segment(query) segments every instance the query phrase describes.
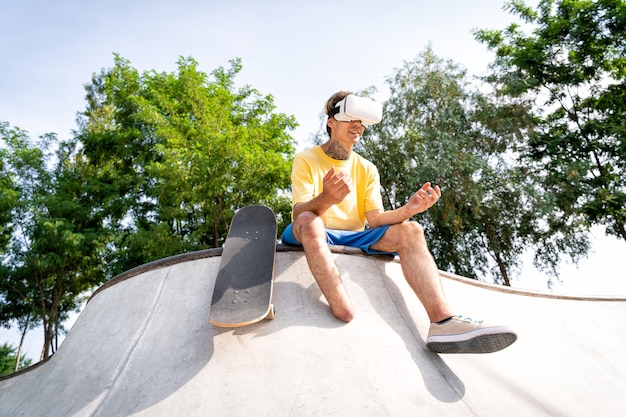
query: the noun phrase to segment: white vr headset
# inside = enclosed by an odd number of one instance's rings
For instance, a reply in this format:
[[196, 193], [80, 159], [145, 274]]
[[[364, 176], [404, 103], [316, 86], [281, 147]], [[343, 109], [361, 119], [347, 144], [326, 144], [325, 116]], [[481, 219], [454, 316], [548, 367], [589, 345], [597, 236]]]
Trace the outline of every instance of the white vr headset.
[[337, 120], [347, 122], [360, 120], [364, 126], [368, 126], [379, 123], [382, 118], [382, 105], [371, 99], [350, 94], [336, 104], [335, 108], [330, 112], [329, 117], [333, 117]]

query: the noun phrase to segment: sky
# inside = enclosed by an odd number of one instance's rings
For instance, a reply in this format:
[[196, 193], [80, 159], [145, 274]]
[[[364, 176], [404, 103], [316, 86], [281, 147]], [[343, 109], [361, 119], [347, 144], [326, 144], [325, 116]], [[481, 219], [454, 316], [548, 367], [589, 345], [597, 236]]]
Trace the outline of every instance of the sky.
[[[300, 125], [292, 134], [300, 150], [311, 145], [310, 136], [319, 129], [319, 115], [327, 98], [338, 90], [356, 91], [373, 85], [384, 95], [386, 78], [408, 61], [412, 61], [430, 45], [439, 58], [449, 59], [466, 68], [471, 76], [485, 73], [494, 56], [472, 36], [472, 29], [501, 29], [518, 20], [503, 9], [505, 0], [385, 0], [304, 1], [292, 0], [165, 1], [159, 0], [111, 0], [104, 2], [29, 0], [0, 0], [1, 9], [0, 20], [0, 119], [29, 132], [32, 139], [52, 131], [61, 139], [69, 138], [76, 127], [76, 115], [85, 109], [85, 85], [90, 83], [92, 75], [113, 66], [115, 52], [140, 71], [174, 72], [179, 57], [194, 57], [202, 71], [209, 73], [220, 67], [228, 68], [230, 59], [241, 58], [243, 68], [234, 81], [239, 88], [249, 84], [263, 95], [273, 95], [277, 112], [294, 115]], [[626, 296], [626, 282], [617, 259], [626, 252], [626, 243], [606, 236], [600, 227], [592, 230], [593, 253], [576, 267], [565, 264], [561, 270], [561, 282], [556, 282], [550, 291], [557, 293]], [[547, 278], [528, 264], [513, 283], [515, 287], [547, 291]], [[7, 339], [17, 346], [15, 335], [0, 329], [0, 344]], [[37, 357], [41, 340], [35, 349], [26, 347], [30, 357]], [[536, 5], [538, 0], [528, 0], [527, 4]]]

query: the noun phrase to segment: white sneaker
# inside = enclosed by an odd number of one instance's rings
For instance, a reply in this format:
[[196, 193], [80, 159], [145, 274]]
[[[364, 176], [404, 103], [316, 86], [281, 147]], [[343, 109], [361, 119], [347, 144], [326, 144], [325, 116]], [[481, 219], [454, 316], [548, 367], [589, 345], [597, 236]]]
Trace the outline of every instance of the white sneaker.
[[516, 341], [517, 335], [512, 329], [506, 326], [492, 326], [484, 324], [482, 321], [476, 321], [466, 317], [460, 316], [453, 316], [451, 319], [442, 324], [431, 323], [426, 343], [426, 346], [432, 351], [439, 353], [489, 353], [501, 350], [509, 346]]

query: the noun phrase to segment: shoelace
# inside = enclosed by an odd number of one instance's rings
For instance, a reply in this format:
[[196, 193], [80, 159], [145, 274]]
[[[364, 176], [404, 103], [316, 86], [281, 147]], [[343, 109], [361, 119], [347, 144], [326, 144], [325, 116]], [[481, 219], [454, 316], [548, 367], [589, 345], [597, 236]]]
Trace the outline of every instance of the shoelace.
[[458, 316], [454, 316], [460, 320], [467, 321], [465, 322], [470, 322], [478, 324], [482, 323], [482, 320], [476, 320], [466, 316], [460, 315], [456, 315]]

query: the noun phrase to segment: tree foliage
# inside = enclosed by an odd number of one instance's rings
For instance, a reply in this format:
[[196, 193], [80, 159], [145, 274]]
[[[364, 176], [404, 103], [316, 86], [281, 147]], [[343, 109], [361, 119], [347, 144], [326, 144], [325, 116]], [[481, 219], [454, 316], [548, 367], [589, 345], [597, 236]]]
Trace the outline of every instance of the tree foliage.
[[[8, 166], [8, 150], [0, 147], [0, 255], [4, 253], [12, 235], [13, 229], [13, 222], [12, 213], [19, 200], [19, 191], [9, 170]], [[9, 132], [9, 127], [7, 122], [0, 122], [0, 134], [5, 137], [5, 132]]]
[[505, 215], [502, 205], [514, 200], [511, 196], [498, 196], [499, 192], [507, 189], [494, 165], [489, 163], [489, 157], [497, 158], [501, 143], [480, 133], [475, 127], [472, 113], [473, 99], [468, 89], [465, 71], [453, 62], [439, 58], [428, 48], [414, 60], [406, 63], [386, 80], [391, 95], [384, 105], [385, 118], [366, 135], [361, 144], [364, 155], [379, 167], [384, 198], [389, 209], [399, 207], [427, 180], [437, 184], [443, 189], [442, 199], [427, 212], [418, 216], [428, 235], [431, 249], [441, 269], [476, 278], [490, 271], [489, 253], [500, 259], [504, 272], [493, 274], [497, 281], [508, 282], [508, 270], [516, 265], [518, 255], [515, 250], [515, 235], [505, 239], [506, 225], [493, 216]]
[[507, 3], [507, 9], [522, 19], [525, 25], [513, 24], [503, 30], [477, 30], [475, 36], [497, 54], [491, 81], [499, 87], [499, 93], [514, 97], [523, 97], [537, 102], [535, 113], [537, 129], [529, 139], [523, 153], [523, 163], [542, 176], [546, 197], [552, 199], [558, 213], [552, 217], [563, 224], [585, 223], [589, 225], [599, 224], [606, 226], [607, 233], [626, 240], [626, 6], [622, 0], [541, 0], [535, 11], [518, 0]]
[[83, 152], [94, 168], [93, 198], [117, 233], [114, 273], [158, 258], [187, 251], [222, 246], [228, 226], [236, 210], [249, 204], [265, 204], [273, 207], [280, 219], [288, 221], [290, 208], [283, 193], [290, 185], [290, 163], [295, 149], [293, 139], [286, 133], [296, 126], [294, 118], [275, 112], [272, 96], [261, 97], [257, 91], [247, 86], [239, 89], [234, 87], [234, 78], [241, 69], [239, 60], [232, 61], [229, 69], [219, 68], [212, 73], [213, 80], [197, 69], [197, 63], [191, 58], [180, 59], [176, 73], [138, 72], [125, 60], [117, 56], [114, 67], [95, 75], [87, 89], [87, 108], [80, 118], [80, 140], [84, 147]]
[[[105, 278], [103, 271], [103, 254], [111, 236], [98, 213], [92, 211], [84, 168], [84, 161], [75, 151], [75, 142], [59, 143], [53, 134], [45, 135], [36, 143], [32, 143], [26, 132], [17, 128], [11, 129], [4, 123], [1, 138], [5, 146], [6, 168], [13, 179], [21, 198], [12, 211], [12, 223], [15, 229], [11, 239], [9, 248], [0, 265], [0, 324], [7, 326], [11, 321], [16, 321], [24, 332], [36, 324], [43, 325], [44, 337], [43, 357], [56, 350], [59, 333], [63, 331], [62, 324], [68, 314], [79, 306], [84, 292], [103, 282]], [[48, 152], [49, 148], [56, 148], [55, 152]]]
[[31, 359], [24, 358], [18, 359], [18, 355], [17, 351], [18, 349], [6, 343], [2, 344], [4, 345], [0, 345], [0, 376], [5, 375], [23, 368], [28, 366], [32, 363]]
[[361, 152], [379, 167], [384, 198], [389, 209], [399, 207], [426, 181], [439, 184], [444, 193], [437, 205], [417, 217], [429, 236], [430, 246], [440, 268], [466, 276], [477, 278], [489, 275], [497, 282], [508, 285], [521, 265], [521, 257], [530, 245], [538, 244], [543, 255], [535, 257], [537, 266], [554, 274], [562, 249], [578, 253], [586, 247], [584, 241], [571, 245], [572, 230], [558, 229], [543, 230], [537, 225], [547, 221], [546, 213], [551, 212], [535, 194], [536, 180], [527, 170], [514, 164], [518, 145], [534, 126], [525, 103], [500, 101], [494, 96], [471, 88], [464, 70], [455, 63], [438, 58], [428, 47], [417, 59], [406, 63], [386, 80], [391, 95], [384, 105], [385, 115], [382, 122], [366, 133], [361, 143]]

